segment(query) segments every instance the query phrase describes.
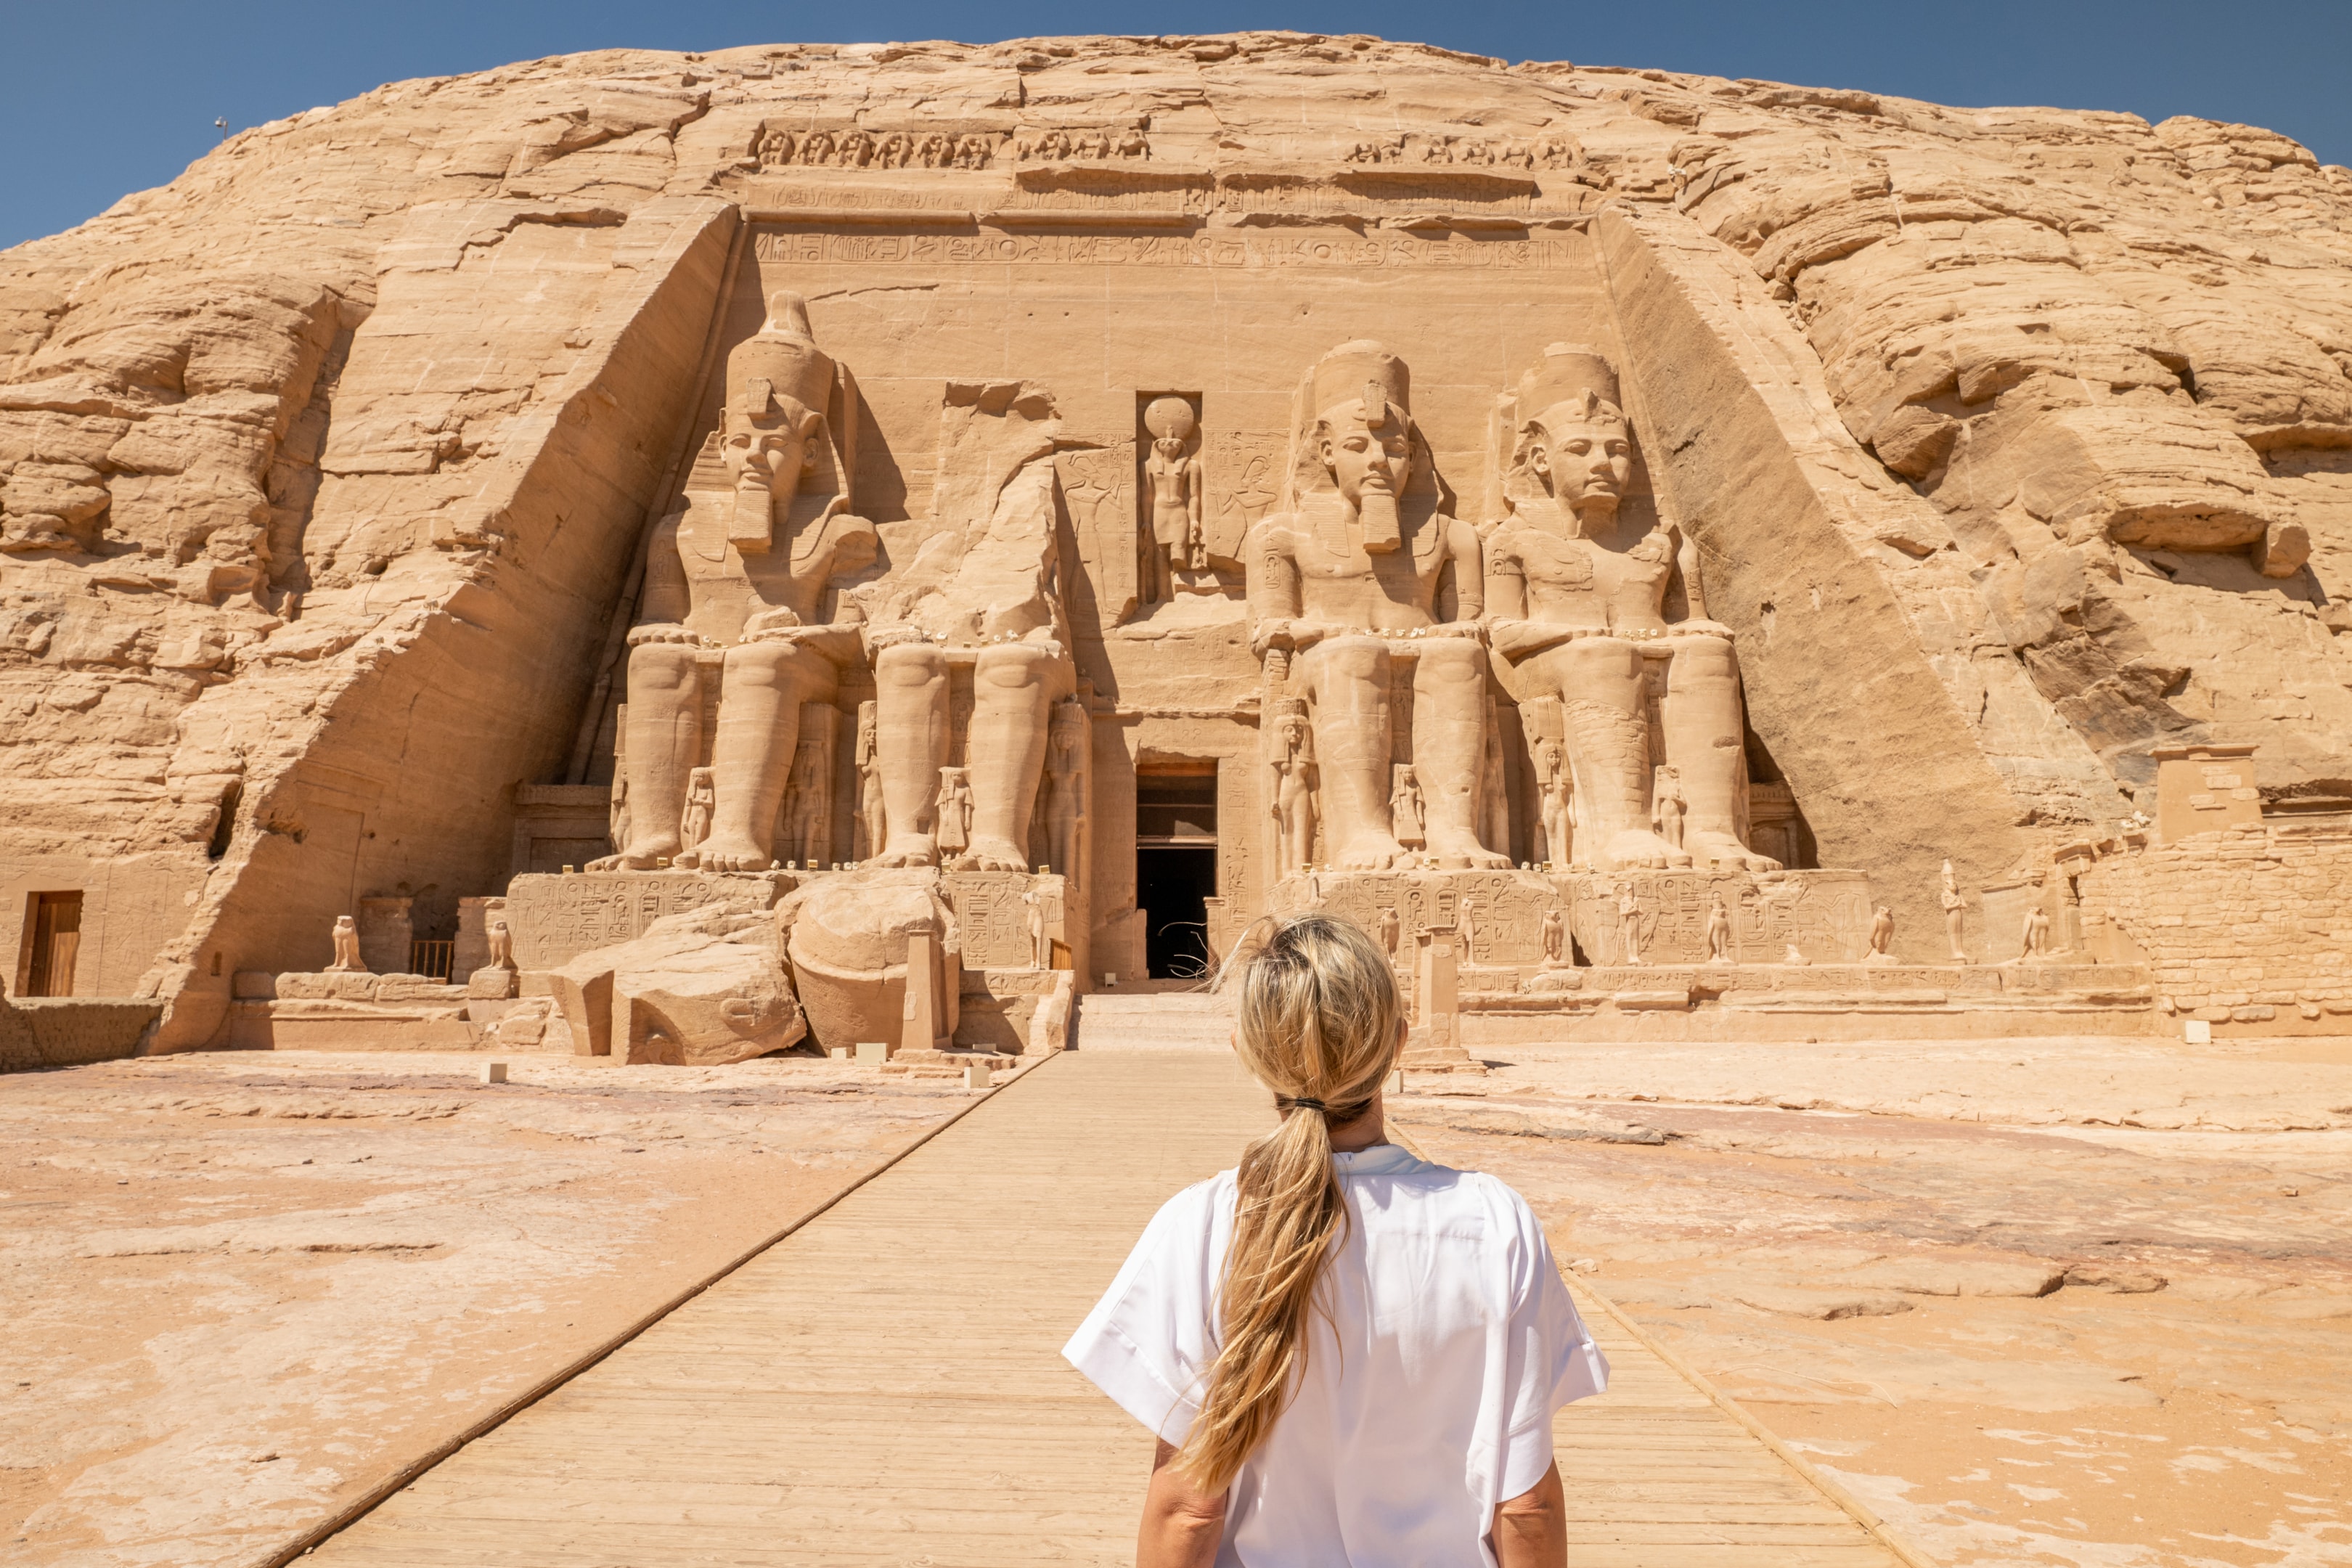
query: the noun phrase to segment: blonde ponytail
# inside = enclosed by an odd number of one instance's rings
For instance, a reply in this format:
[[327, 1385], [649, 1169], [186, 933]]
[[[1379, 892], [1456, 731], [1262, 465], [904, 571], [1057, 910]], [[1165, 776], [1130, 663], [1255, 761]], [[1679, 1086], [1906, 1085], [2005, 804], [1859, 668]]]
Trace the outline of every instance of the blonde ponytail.
[[1270, 1431], [1293, 1392], [1307, 1357], [1306, 1330], [1319, 1282], [1349, 1220], [1333, 1163], [1330, 1130], [1363, 1115], [1378, 1093], [1402, 1042], [1402, 1007], [1386, 954], [1360, 927], [1340, 918], [1311, 914], [1261, 922], [1262, 940], [1243, 944], [1227, 963], [1217, 985], [1238, 990], [1236, 1047], [1245, 1065], [1291, 1113], [1277, 1129], [1249, 1145], [1239, 1165], [1235, 1225], [1221, 1293], [1222, 1348], [1179, 1461], [1197, 1486], [1222, 1492]]

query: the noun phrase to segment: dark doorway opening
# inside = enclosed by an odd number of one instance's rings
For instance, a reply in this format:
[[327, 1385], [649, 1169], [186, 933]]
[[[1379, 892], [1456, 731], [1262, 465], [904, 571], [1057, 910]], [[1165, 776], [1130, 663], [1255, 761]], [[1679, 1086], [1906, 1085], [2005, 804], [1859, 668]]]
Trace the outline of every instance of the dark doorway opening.
[[1204, 975], [1207, 970], [1206, 898], [1213, 896], [1215, 883], [1215, 850], [1212, 847], [1138, 847], [1138, 906], [1145, 910], [1148, 975], [1152, 978], [1190, 978]]
[[1206, 900], [1216, 895], [1216, 778], [1213, 763], [1185, 765], [1184, 771], [1141, 771], [1137, 781], [1137, 904], [1145, 912], [1147, 974], [1151, 978], [1193, 978], [1206, 974], [1209, 958]]
[[17, 994], [26, 996], [66, 997], [73, 994], [84, 895], [79, 890], [28, 894], [17, 975]]

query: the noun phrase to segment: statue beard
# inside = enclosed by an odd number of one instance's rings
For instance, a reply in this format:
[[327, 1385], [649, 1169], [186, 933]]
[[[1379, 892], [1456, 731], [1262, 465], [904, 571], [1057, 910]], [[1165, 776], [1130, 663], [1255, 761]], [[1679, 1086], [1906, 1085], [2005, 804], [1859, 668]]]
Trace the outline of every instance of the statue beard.
[[1374, 535], [1393, 539], [1401, 533], [1397, 497], [1388, 490], [1366, 490], [1360, 494], [1359, 514], [1368, 536]]

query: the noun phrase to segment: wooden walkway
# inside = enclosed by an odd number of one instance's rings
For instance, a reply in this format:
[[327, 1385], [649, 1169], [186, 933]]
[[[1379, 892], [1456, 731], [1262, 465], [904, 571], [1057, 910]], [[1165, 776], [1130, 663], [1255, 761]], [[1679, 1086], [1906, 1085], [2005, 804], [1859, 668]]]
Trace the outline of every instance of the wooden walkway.
[[[672, 1565], [1129, 1563], [1150, 1438], [1059, 1360], [1058, 1347], [1108, 1283], [1151, 1212], [1177, 1188], [1228, 1164], [1271, 1113], [1228, 1054], [1191, 1051], [1076, 1052], [1045, 1062], [902, 1162], [596, 1366], [442, 1463], [303, 1560], [341, 1568], [667, 1568]], [[1601, 1312], [1594, 1322], [1616, 1375], [1610, 1394], [1564, 1411], [1558, 1430], [1571, 1511], [1571, 1563], [1597, 1568], [1899, 1568], [1889, 1552]]]

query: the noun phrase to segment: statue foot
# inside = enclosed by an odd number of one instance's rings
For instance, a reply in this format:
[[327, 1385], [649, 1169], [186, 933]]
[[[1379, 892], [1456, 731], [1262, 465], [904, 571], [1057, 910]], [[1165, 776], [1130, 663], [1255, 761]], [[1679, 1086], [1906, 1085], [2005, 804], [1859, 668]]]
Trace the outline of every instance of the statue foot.
[[1339, 869], [1351, 871], [1385, 870], [1412, 858], [1402, 846], [1387, 835], [1367, 833], [1349, 840], [1333, 862]]
[[1427, 848], [1446, 867], [1485, 869], [1509, 868], [1513, 863], [1508, 857], [1487, 849], [1474, 838], [1459, 839], [1433, 838]]
[[1780, 862], [1756, 853], [1729, 834], [1708, 833], [1694, 835], [1687, 840], [1687, 847], [1699, 863], [1748, 871], [1776, 871], [1783, 868]]
[[931, 866], [937, 862], [938, 854], [935, 843], [927, 836], [909, 836], [892, 839], [882, 851], [864, 863], [868, 866], [887, 868], [899, 868]]
[[710, 872], [755, 872], [768, 869], [774, 864], [772, 857], [763, 851], [746, 836], [715, 833], [698, 847], [700, 869]]
[[1606, 856], [1616, 869], [1664, 869], [1675, 864], [1677, 856], [1685, 867], [1690, 865], [1691, 856], [1677, 849], [1653, 831], [1628, 828], [1612, 837], [1608, 843]]
[[604, 872], [626, 870], [648, 870], [656, 868], [658, 856], [648, 852], [625, 851], [621, 853], [592, 860], [586, 864], [585, 870], [589, 872]]
[[959, 867], [966, 865], [981, 870], [1030, 872], [1031, 867], [1025, 855], [1008, 840], [997, 837], [979, 837], [972, 841], [965, 856], [960, 858]]

